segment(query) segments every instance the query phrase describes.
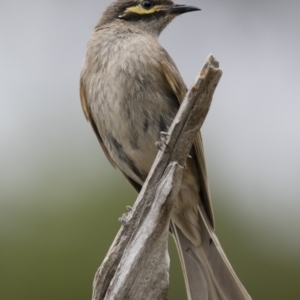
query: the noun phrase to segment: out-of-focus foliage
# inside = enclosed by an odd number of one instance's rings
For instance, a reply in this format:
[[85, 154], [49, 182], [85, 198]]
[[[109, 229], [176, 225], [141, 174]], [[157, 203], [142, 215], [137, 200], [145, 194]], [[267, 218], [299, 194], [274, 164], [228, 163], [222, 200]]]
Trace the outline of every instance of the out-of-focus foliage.
[[[95, 271], [100, 264], [120, 226], [117, 220], [136, 197], [135, 192], [128, 187], [123, 179], [117, 176], [113, 179], [108, 169], [108, 179], [98, 183], [96, 179], [86, 182], [78, 180], [74, 181], [74, 188], [73, 195], [68, 198], [61, 198], [67, 191], [63, 190], [61, 195], [56, 194], [55, 189], [45, 188], [36, 193], [25, 195], [24, 203], [20, 203], [17, 208], [13, 202], [6, 202], [0, 211], [1, 227], [0, 232], [1, 246], [0, 266], [1, 264], [0, 279], [1, 284], [0, 299], [73, 299], [89, 299], [91, 295], [91, 287]], [[296, 299], [299, 292], [300, 261], [285, 257], [274, 258], [272, 254], [276, 249], [268, 248], [267, 244], [251, 233], [251, 228], [247, 228], [236, 221], [229, 211], [221, 210], [217, 215], [218, 235], [236, 271], [254, 299]], [[171, 270], [169, 299], [186, 299], [181, 271], [174, 244], [170, 238], [171, 258]], [[59, 177], [52, 180], [54, 184], [65, 179]], [[226, 203], [226, 195], [222, 198]], [[72, 173], [67, 175], [72, 178]]]

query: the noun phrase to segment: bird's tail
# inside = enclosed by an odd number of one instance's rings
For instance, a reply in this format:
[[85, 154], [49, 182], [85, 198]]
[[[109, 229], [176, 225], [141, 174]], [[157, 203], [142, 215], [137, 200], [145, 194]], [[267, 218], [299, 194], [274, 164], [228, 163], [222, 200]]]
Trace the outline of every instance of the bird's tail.
[[188, 296], [188, 300], [251, 300], [251, 298], [233, 270], [219, 242], [217, 237], [208, 220], [205, 214], [199, 206], [201, 237], [201, 246], [195, 246], [181, 231], [174, 222], [171, 222], [171, 229], [178, 251], [182, 267]]

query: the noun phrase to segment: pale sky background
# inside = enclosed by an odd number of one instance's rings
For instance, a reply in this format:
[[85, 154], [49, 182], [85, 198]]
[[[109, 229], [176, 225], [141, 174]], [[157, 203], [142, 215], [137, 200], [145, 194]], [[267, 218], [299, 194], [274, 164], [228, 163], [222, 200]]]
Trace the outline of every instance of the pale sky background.
[[[232, 217], [244, 229], [249, 229], [259, 245], [266, 243], [271, 246], [269, 254], [285, 259], [299, 258], [300, 244], [300, 94], [299, 82], [300, 58], [300, 2], [296, 0], [280, 1], [248, 1], [229, 0], [206, 1], [182, 0], [180, 4], [189, 4], [201, 7], [203, 11], [183, 15], [173, 22], [159, 39], [177, 64], [186, 83], [190, 86], [210, 52], [217, 58], [224, 73], [215, 95], [211, 109], [202, 130], [214, 205], [222, 209], [232, 212]], [[57, 1], [18, 0], [1, 1], [0, 14], [0, 205], [2, 210], [13, 206], [27, 210], [32, 208], [34, 193], [46, 187], [53, 196], [53, 201], [62, 201], [73, 194], [83, 180], [89, 181], [114, 180], [117, 172], [110, 168], [102, 153], [92, 130], [85, 120], [81, 110], [78, 92], [79, 74], [85, 54], [87, 41], [100, 14], [110, 1], [89, 0]], [[222, 192], [231, 194], [231, 199], [222, 203]], [[7, 222], [12, 221], [7, 210]]]

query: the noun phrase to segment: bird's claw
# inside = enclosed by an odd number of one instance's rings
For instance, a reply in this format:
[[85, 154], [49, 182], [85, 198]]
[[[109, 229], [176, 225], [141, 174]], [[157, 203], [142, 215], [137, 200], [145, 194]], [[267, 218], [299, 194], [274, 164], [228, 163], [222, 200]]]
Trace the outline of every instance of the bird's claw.
[[124, 213], [118, 220], [124, 227], [126, 227], [128, 222], [127, 221], [127, 217], [128, 213]]
[[164, 152], [167, 152], [169, 136], [170, 135], [166, 132], [162, 131], [161, 133], [160, 131], [160, 140], [155, 143], [155, 144], [158, 148], [160, 150]]

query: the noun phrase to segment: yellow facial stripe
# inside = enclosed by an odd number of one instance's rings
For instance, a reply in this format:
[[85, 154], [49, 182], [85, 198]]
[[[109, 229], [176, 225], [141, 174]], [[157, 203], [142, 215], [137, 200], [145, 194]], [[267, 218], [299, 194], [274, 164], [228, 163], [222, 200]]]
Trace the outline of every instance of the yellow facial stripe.
[[130, 12], [135, 13], [140, 15], [151, 14], [155, 12], [160, 8], [161, 8], [161, 5], [156, 5], [152, 7], [152, 8], [148, 10], [143, 8], [141, 5], [137, 5], [137, 6], [130, 7], [125, 10], [125, 14], [126, 13]]

